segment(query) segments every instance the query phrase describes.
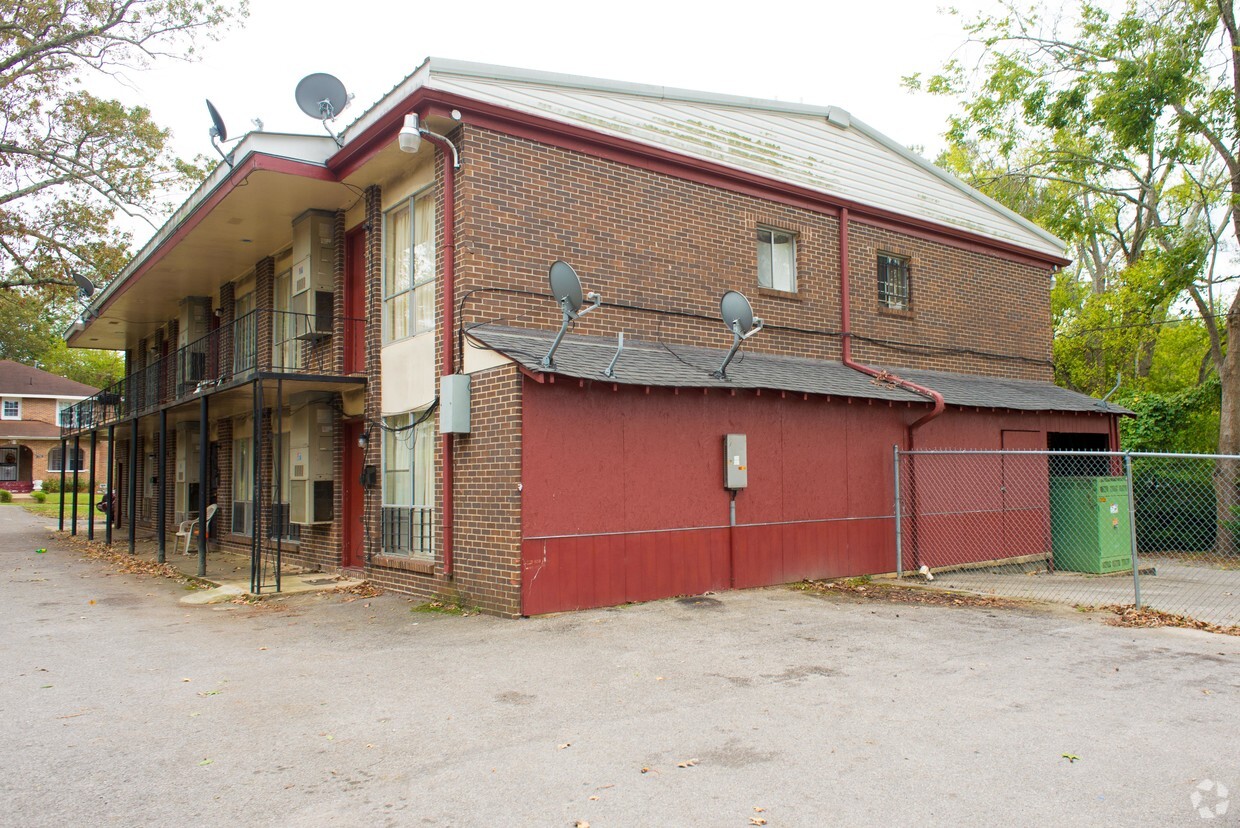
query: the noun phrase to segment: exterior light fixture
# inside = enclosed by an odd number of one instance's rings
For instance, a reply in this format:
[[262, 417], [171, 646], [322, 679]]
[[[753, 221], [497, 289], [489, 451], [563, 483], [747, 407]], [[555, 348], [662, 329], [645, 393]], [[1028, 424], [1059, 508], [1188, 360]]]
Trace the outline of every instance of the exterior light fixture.
[[404, 123], [398, 135], [399, 148], [403, 152], [413, 154], [418, 152], [421, 146], [423, 135], [435, 139], [434, 143], [440, 143], [451, 150], [453, 158], [453, 169], [460, 169], [460, 159], [456, 147], [447, 137], [433, 132], [421, 126], [419, 116], [415, 113], [405, 114]]
[[369, 429], [360, 434], [357, 441], [358, 447], [364, 450], [368, 447], [369, 439]]

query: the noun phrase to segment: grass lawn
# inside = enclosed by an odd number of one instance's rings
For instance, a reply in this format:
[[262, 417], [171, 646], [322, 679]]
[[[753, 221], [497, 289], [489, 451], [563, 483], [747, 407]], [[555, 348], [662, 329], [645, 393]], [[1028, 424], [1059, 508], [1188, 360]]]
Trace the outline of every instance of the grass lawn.
[[[60, 494], [49, 494], [46, 502], [41, 504], [34, 501], [23, 500], [18, 503], [5, 505], [20, 505], [29, 511], [43, 516], [58, 517], [60, 506]], [[85, 518], [90, 509], [89, 494], [85, 493], [78, 493], [78, 518]], [[65, 506], [65, 513], [67, 521], [71, 516], [72, 512], [72, 500], [66, 497]], [[102, 521], [104, 517], [103, 513], [99, 512], [96, 519]], [[102, 496], [97, 494], [94, 501], [97, 505]]]

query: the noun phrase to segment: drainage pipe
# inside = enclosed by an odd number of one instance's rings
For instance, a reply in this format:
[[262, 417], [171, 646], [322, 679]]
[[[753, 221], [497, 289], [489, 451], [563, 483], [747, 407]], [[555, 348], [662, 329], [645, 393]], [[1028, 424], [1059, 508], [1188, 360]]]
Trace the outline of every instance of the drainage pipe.
[[[444, 151], [444, 240], [445, 250], [442, 292], [442, 322], [441, 369], [443, 377], [455, 373], [454, 354], [455, 264], [455, 173], [460, 165], [459, 154], [450, 139], [422, 130], [421, 135]], [[441, 435], [442, 468], [441, 479], [443, 504], [442, 513], [443, 538], [442, 542], [444, 575], [451, 580], [454, 571], [453, 560], [454, 513], [453, 504], [454, 465], [453, 456], [454, 434], [446, 433]]]
[[906, 443], [909, 450], [913, 450], [915, 431], [944, 412], [945, 404], [942, 394], [934, 390], [886, 372], [882, 372], [853, 361], [851, 347], [850, 280], [849, 253], [849, 212], [847, 208], [841, 208], [839, 217], [840, 233], [841, 335], [842, 351], [842, 361], [844, 365], [867, 375], [884, 380], [931, 399], [933, 406], [932, 410], [906, 427]]

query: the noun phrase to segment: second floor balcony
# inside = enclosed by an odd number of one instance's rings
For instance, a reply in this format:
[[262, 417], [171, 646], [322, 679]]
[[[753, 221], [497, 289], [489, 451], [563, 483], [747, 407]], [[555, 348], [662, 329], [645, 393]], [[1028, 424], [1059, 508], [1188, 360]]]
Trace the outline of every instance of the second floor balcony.
[[296, 378], [361, 376], [365, 373], [364, 319], [343, 318], [326, 319], [315, 315], [260, 309], [248, 313], [194, 341], [129, 373], [125, 378], [62, 412], [62, 436], [79, 433], [154, 412], [167, 405], [189, 401], [200, 396], [270, 376]]

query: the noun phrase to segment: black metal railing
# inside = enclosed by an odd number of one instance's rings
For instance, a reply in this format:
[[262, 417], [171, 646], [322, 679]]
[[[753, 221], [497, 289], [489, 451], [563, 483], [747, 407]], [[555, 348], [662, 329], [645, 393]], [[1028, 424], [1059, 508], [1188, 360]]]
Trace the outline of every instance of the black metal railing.
[[433, 556], [434, 508], [427, 506], [383, 506], [382, 511], [382, 523], [383, 553], [390, 555], [424, 557]]
[[[248, 381], [256, 373], [269, 373], [341, 376], [351, 359], [345, 350], [363, 341], [364, 320], [355, 318], [329, 319], [319, 315], [257, 309], [134, 372], [114, 384], [62, 411], [61, 432], [63, 437], [149, 413], [166, 404], [189, 399], [218, 388]], [[343, 333], [337, 348], [334, 344], [333, 329]]]

